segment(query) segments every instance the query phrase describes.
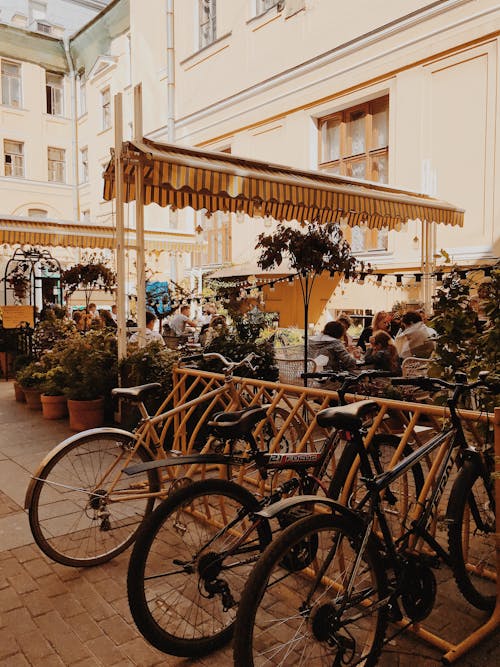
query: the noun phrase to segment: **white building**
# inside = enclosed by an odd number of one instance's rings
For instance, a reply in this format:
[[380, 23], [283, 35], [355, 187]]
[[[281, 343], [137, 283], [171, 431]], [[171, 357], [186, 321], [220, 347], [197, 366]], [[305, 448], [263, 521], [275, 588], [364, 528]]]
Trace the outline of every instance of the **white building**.
[[[113, 145], [113, 96], [120, 91], [124, 96], [125, 138], [133, 137], [133, 86], [142, 82], [144, 135], [148, 138], [223, 151], [302, 169], [318, 169], [381, 182], [440, 197], [466, 210], [464, 228], [435, 227], [432, 245], [436, 252], [442, 248], [460, 265], [488, 263], [499, 256], [500, 189], [496, 177], [500, 158], [499, 69], [500, 8], [494, 0], [445, 0], [441, 2], [364, 0], [353, 3], [335, 3], [330, 0], [149, 0], [115, 0], [67, 40], [30, 32], [27, 27], [0, 24], [0, 63], [2, 70], [1, 138], [4, 162], [0, 166], [1, 214], [4, 218], [42, 214], [50, 218], [113, 230], [113, 203], [102, 201], [102, 171]], [[263, 219], [236, 221], [236, 216], [220, 213], [207, 220], [191, 211], [170, 213], [152, 204], [146, 211], [149, 249], [165, 249], [154, 269], [176, 280], [198, 268], [255, 261], [255, 236], [265, 229]], [[422, 240], [420, 222], [414, 221], [398, 232], [374, 232], [363, 228], [345, 229], [356, 254], [376, 267], [376, 271], [410, 275], [421, 270]], [[382, 289], [371, 284], [345, 286], [334, 295], [329, 309], [388, 309], [395, 301], [419, 298], [420, 286], [408, 278], [403, 289], [387, 278]], [[204, 245], [192, 255], [188, 252], [199, 239], [193, 230], [200, 224]], [[68, 3], [54, 1], [54, 24]], [[134, 226], [134, 205], [127, 206], [126, 225]], [[81, 1], [82, 11], [103, 3]]]

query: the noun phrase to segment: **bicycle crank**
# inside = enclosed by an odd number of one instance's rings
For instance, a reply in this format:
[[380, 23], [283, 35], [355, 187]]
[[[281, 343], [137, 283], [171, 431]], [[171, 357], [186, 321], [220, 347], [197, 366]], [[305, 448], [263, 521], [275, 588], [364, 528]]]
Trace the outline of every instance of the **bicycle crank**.
[[405, 566], [402, 577], [401, 586], [402, 591], [401, 596], [401, 600], [405, 611], [409, 618], [414, 622], [419, 622], [425, 619], [431, 612], [434, 606], [437, 588], [435, 576], [429, 566], [414, 559], [409, 559]]

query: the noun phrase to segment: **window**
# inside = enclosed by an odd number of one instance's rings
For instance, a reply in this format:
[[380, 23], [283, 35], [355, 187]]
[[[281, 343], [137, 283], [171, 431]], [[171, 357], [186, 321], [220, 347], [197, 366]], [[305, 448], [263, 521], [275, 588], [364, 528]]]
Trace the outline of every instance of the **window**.
[[48, 180], [51, 182], [65, 183], [65, 153], [64, 149], [48, 147]]
[[85, 147], [80, 150], [80, 183], [88, 183], [88, 148]]
[[21, 65], [7, 61], [2, 60], [1, 65], [1, 78], [2, 100], [2, 104], [5, 105], [17, 108], [21, 108]]
[[111, 99], [110, 88], [108, 87], [101, 91], [102, 122], [102, 128], [103, 130], [107, 129], [111, 127]]
[[49, 72], [46, 72], [46, 109], [48, 114], [58, 116], [63, 116], [64, 82], [64, 76], [62, 75]]
[[203, 230], [204, 245], [202, 255], [202, 265], [222, 264], [231, 261], [231, 214], [218, 211], [209, 218], [205, 216], [201, 223]]
[[[320, 120], [319, 124], [320, 136], [320, 169], [331, 173], [383, 183], [388, 182], [388, 126], [389, 96], [384, 97], [337, 113]], [[370, 230], [365, 229], [351, 233], [348, 229], [346, 236], [355, 245], [357, 250], [387, 249], [387, 235]]]
[[199, 47], [200, 49], [214, 42], [216, 38], [216, 0], [199, 0]]
[[281, 0], [256, 0], [256, 15], [258, 16], [264, 13], [273, 7], [279, 4]]
[[46, 34], [51, 34], [52, 32], [52, 26], [49, 24], [44, 22], [38, 21], [36, 23], [36, 30], [39, 32]]
[[21, 142], [17, 142], [8, 140], [4, 140], [4, 170], [5, 176], [22, 177], [24, 176], [24, 144]]
[[43, 218], [47, 218], [48, 214], [47, 210], [43, 209], [35, 208], [29, 208], [28, 211], [28, 217]]
[[86, 78], [84, 73], [78, 74], [78, 95], [79, 115], [84, 115], [87, 111], [86, 86]]

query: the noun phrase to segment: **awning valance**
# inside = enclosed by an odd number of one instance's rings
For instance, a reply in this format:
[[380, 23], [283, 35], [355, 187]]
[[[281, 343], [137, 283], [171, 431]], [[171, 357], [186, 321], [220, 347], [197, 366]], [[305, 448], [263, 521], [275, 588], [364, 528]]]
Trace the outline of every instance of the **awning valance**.
[[[239, 158], [233, 155], [144, 140], [124, 142], [122, 149], [124, 202], [135, 201], [135, 171], [140, 165], [144, 179], [144, 204], [170, 205], [176, 208], [190, 206], [196, 210], [242, 212], [255, 217], [268, 215], [278, 220], [319, 221], [343, 221], [352, 226], [364, 223], [371, 228], [398, 229], [402, 223], [412, 219], [455, 225], [463, 225], [463, 210], [434, 198], [379, 184], [330, 175], [320, 172], [295, 170], [288, 167]], [[112, 158], [104, 173], [104, 199], [109, 200], [116, 196], [115, 167]]]
[[[41, 219], [18, 216], [0, 217], [0, 243], [30, 245], [48, 246], [52, 247], [57, 246], [79, 248], [116, 249], [116, 233], [113, 227], [83, 224], [49, 219]], [[196, 240], [184, 238], [180, 239], [167, 239], [164, 232], [147, 231], [145, 235], [145, 249], [149, 251], [190, 252], [196, 249]], [[132, 230], [126, 229], [126, 235], [131, 234]]]

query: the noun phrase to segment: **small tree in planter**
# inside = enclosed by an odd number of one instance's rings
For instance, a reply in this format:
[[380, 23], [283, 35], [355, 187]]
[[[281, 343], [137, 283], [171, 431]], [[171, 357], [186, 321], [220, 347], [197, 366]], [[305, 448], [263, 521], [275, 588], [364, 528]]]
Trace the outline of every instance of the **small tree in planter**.
[[112, 294], [116, 286], [116, 274], [108, 265], [101, 255], [93, 253], [84, 257], [82, 262], [76, 264], [61, 272], [61, 282], [65, 288], [66, 295], [71, 296], [75, 291], [80, 290], [84, 292], [85, 296], [85, 304], [87, 311], [94, 291], [99, 289]]
[[[111, 389], [117, 385], [118, 373], [117, 345], [116, 336], [108, 331], [100, 330], [91, 330], [84, 335], [76, 334], [62, 342], [56, 349], [56, 353], [65, 376], [64, 394], [68, 397], [68, 407], [70, 414], [70, 427], [77, 431], [103, 424], [105, 404], [111, 405], [110, 396]], [[82, 409], [90, 416], [87, 422], [78, 414]]]
[[333, 276], [337, 274], [343, 275], [347, 278], [353, 277], [357, 272], [359, 262], [352, 256], [348, 242], [343, 237], [339, 224], [312, 222], [303, 227], [286, 225], [282, 222], [277, 225], [275, 233], [267, 235], [263, 234], [259, 235], [256, 248], [261, 251], [258, 264], [264, 271], [282, 265], [284, 258], [288, 259], [289, 266], [298, 273], [300, 281], [304, 306], [304, 342], [305, 346], [304, 361], [304, 372], [307, 373], [308, 321], [309, 304], [316, 277], [327, 271]]

